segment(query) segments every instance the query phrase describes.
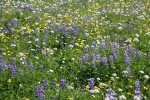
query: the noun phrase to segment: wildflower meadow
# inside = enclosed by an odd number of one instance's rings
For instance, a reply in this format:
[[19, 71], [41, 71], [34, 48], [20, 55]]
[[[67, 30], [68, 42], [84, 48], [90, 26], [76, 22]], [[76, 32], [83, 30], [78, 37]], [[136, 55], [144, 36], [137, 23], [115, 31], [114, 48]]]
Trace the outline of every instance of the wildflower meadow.
[[0, 100], [150, 100], [150, 24], [150, 0], [0, 0]]

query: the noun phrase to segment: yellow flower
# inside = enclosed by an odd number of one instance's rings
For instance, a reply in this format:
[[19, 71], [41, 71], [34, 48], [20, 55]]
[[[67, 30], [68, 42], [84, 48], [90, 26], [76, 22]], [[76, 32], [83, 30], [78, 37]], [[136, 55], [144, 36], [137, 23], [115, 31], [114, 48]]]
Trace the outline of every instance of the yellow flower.
[[69, 97], [69, 100], [73, 100], [73, 98], [71, 97]]
[[90, 86], [88, 84], [86, 87], [86, 90], [89, 90]]
[[36, 22], [35, 25], [38, 25], [38, 22]]
[[127, 92], [128, 95], [133, 95], [129, 92]]
[[56, 84], [57, 87], [61, 86], [59, 85], [61, 84]]
[[12, 81], [13, 80], [9, 79], [8, 78], [7, 83], [12, 83]]
[[94, 86], [94, 88], [100, 90], [100, 88], [96, 86]]
[[133, 86], [129, 85], [129, 88], [133, 88]]
[[144, 87], [144, 90], [148, 90], [148, 87]]
[[116, 79], [119, 79], [119, 77], [116, 77]]
[[95, 95], [92, 95], [93, 98], [95, 98]]
[[82, 48], [83, 48], [83, 44], [80, 44], [79, 47]]

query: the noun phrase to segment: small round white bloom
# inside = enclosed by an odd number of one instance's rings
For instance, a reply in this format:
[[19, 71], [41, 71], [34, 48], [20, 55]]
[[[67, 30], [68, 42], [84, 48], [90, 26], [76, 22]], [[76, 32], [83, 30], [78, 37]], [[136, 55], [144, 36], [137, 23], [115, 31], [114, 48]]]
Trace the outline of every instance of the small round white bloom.
[[107, 84], [103, 83], [99, 83], [99, 86], [105, 86]]
[[72, 61], [76, 60], [74, 59], [76, 58], [71, 58]]
[[144, 71], [142, 70], [138, 71], [142, 74], [144, 74]]
[[119, 100], [126, 100], [126, 99], [125, 95], [121, 95], [120, 97], [119, 95]]
[[115, 73], [113, 73], [112, 76], [116, 77], [118, 75]]
[[85, 33], [85, 34], [88, 38], [89, 34], [89, 33]]
[[110, 98], [109, 97], [105, 97], [105, 99], [103, 100], [110, 100]]
[[110, 77], [110, 78], [113, 82], [115, 80], [114, 77]]
[[99, 93], [99, 90], [97, 89], [93, 89], [95, 90], [89, 90], [90, 93], [94, 94], [95, 93]]
[[135, 35], [138, 39], [139, 35], [139, 34], [135, 34]]
[[63, 58], [63, 60], [66, 60], [66, 58]]
[[61, 65], [60, 69], [64, 68], [62, 67]]
[[19, 84], [19, 87], [22, 87], [22, 84]]
[[132, 41], [132, 39], [130, 38], [128, 39], [124, 42], [128, 42], [131, 43]]
[[15, 47], [17, 45], [15, 44], [11, 44], [12, 47]]
[[75, 88], [71, 86], [67, 86], [67, 88], [71, 90]]
[[122, 27], [118, 27], [119, 31], [120, 30], [124, 29]]
[[133, 41], [135, 42], [139, 42], [138, 38], [134, 38]]
[[122, 89], [120, 88], [118, 88], [118, 91], [122, 92]]
[[35, 42], [38, 42], [40, 40], [37, 38], [36, 37]]
[[29, 43], [33, 43], [30, 41], [26, 42]]
[[35, 49], [31, 49], [31, 51], [35, 51]]
[[73, 48], [73, 45], [71, 45], [67, 46], [71, 49]]
[[59, 41], [57, 40], [54, 42], [59, 43]]
[[37, 83], [40, 84], [40, 82]]
[[142, 76], [146, 79], [149, 79], [149, 76], [147, 75]]
[[75, 46], [79, 46], [79, 44], [77, 43], [75, 43]]
[[123, 73], [126, 74], [129, 72], [126, 70], [124, 70]]
[[36, 56], [35, 58], [38, 59], [40, 58]]
[[147, 32], [146, 35], [149, 36], [150, 36], [150, 32]]
[[53, 50], [57, 51], [57, 48], [53, 48]]
[[51, 68], [48, 72], [54, 72]]
[[54, 34], [54, 31], [52, 30], [51, 29], [50, 33]]
[[99, 76], [97, 79], [98, 80], [100, 80]]
[[134, 95], [134, 100], [142, 100], [142, 97], [140, 95], [136, 95], [135, 97]]

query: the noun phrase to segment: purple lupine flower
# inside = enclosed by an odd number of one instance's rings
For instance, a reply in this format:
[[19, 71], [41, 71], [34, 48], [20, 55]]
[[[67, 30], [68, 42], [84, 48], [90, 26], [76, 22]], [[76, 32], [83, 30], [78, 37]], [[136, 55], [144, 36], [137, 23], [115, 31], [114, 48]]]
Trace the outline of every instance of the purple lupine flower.
[[109, 94], [111, 94], [113, 90], [111, 89], [113, 88], [110, 88], [106, 89], [106, 92]]
[[106, 57], [102, 57], [102, 61], [104, 66], [107, 66], [108, 65], [108, 61]]
[[137, 55], [138, 59], [141, 59], [142, 53], [141, 55], [141, 51], [137, 51]]
[[91, 56], [92, 57], [92, 61], [95, 61], [95, 54], [93, 52]]
[[142, 93], [140, 90], [140, 88], [137, 88], [134, 92], [135, 95], [141, 95]]
[[13, 57], [12, 60], [12, 65], [16, 67], [16, 57]]
[[107, 36], [105, 39], [107, 46], [109, 43], [109, 38]]
[[150, 52], [148, 52], [147, 57], [148, 55], [148, 59], [150, 59]]
[[66, 87], [66, 79], [61, 79], [60, 81], [60, 85], [62, 89], [65, 89]]
[[44, 84], [43, 83], [43, 88], [44, 90], [48, 90], [48, 79], [43, 80]]
[[111, 49], [112, 54], [113, 53], [117, 53], [119, 50], [120, 45], [117, 43], [115, 42], [110, 45]]
[[84, 48], [84, 51], [88, 51], [89, 46], [87, 44]]
[[8, 65], [8, 67], [12, 75], [15, 75], [16, 74], [16, 70], [15, 66], [11, 65]]
[[125, 55], [124, 59], [125, 57], [125, 62], [127, 66], [130, 66], [131, 60], [126, 51], [124, 57]]
[[93, 90], [94, 88], [94, 84], [95, 84], [94, 80], [96, 80], [94, 78], [90, 78], [89, 80], [88, 78], [88, 84], [90, 88], [88, 89]]
[[3, 63], [0, 63], [0, 72], [4, 71], [5, 66], [4, 65]]
[[42, 64], [40, 67], [41, 70], [44, 69], [44, 65]]
[[79, 66], [81, 70], [82, 67], [82, 59], [79, 59]]
[[140, 84], [138, 80], [134, 83], [134, 88], [137, 89], [135, 88], [140, 88]]
[[17, 22], [17, 19], [15, 18], [13, 18], [9, 24], [8, 22], [8, 26], [12, 27], [16, 26]]
[[131, 76], [131, 71], [130, 66], [127, 66], [126, 68], [127, 74], [126, 72], [127, 76], [128, 77], [130, 78]]
[[53, 98], [53, 100], [57, 100], [55, 95]]
[[38, 52], [41, 52], [41, 46], [38, 46]]
[[100, 55], [98, 54], [97, 53], [95, 58], [99, 63], [100, 59]]
[[96, 41], [92, 42], [92, 44], [95, 48], [96, 46], [96, 42], [94, 42]]
[[128, 28], [132, 30], [134, 28], [133, 25], [129, 24], [128, 23]]
[[92, 61], [92, 68], [96, 68], [96, 66], [95, 61]]
[[136, 95], [141, 95], [140, 86], [140, 84], [138, 80], [134, 83], [135, 92], [134, 90], [134, 94]]
[[117, 93], [116, 93], [110, 88], [106, 89], [107, 94], [106, 92], [105, 96], [105, 99], [108, 100], [106, 99], [111, 100], [117, 100], [116, 95], [117, 97]]
[[52, 82], [52, 88], [55, 89], [56, 87], [56, 82]]
[[32, 62], [30, 62], [29, 65], [31, 71], [33, 71], [33, 69], [34, 67]]
[[26, 57], [24, 55], [22, 58], [22, 63], [24, 66], [25, 67], [27, 63], [26, 62]]
[[116, 60], [118, 56], [117, 53], [113, 53], [113, 58]]
[[3, 50], [4, 49], [0, 48], [0, 52], [3, 52]]
[[4, 62], [3, 61], [3, 57], [4, 56], [0, 55], [0, 63]]
[[102, 48], [105, 52], [106, 48], [106, 43], [102, 42], [101, 45]]
[[23, 70], [20, 68], [18, 68], [18, 73], [22, 75], [23, 75]]
[[88, 54], [84, 54], [83, 57], [84, 62], [87, 63], [88, 59], [89, 59], [89, 55]]
[[0, 55], [0, 72], [3, 71], [4, 71], [5, 65], [4, 61], [3, 60], [3, 56]]
[[39, 86], [36, 86], [35, 89], [35, 96], [40, 100], [45, 100], [45, 97], [43, 87]]
[[111, 68], [114, 66], [114, 60], [113, 56], [110, 55], [109, 57], [109, 61]]

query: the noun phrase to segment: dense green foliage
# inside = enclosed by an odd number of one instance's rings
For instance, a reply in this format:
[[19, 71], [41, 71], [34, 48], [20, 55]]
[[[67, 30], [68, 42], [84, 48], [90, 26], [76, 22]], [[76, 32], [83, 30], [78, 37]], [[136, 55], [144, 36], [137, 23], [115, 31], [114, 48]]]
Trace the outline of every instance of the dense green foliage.
[[[145, 100], [149, 100], [150, 96], [150, 53], [150, 7], [149, 0], [46, 0], [29, 0], [25, 1], [9, 0], [1, 0], [0, 5], [0, 100], [37, 100], [35, 99], [44, 100], [102, 100], [106, 99], [107, 89], [112, 88], [118, 95], [114, 96], [120, 100], [131, 100], [137, 96], [135, 82], [139, 81], [140, 85], [138, 88], [141, 93], [139, 95]], [[91, 90], [97, 90], [97, 93], [91, 93]], [[127, 99], [121, 99], [121, 97], [125, 97]], [[94, 84], [93, 82], [92, 78], [94, 78]], [[95, 87], [93, 89], [91, 84]]]

